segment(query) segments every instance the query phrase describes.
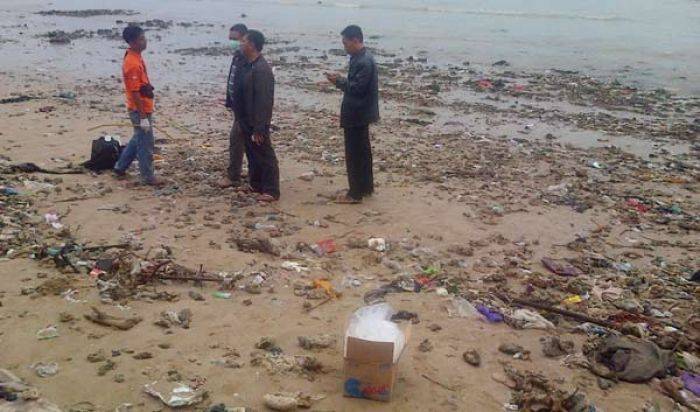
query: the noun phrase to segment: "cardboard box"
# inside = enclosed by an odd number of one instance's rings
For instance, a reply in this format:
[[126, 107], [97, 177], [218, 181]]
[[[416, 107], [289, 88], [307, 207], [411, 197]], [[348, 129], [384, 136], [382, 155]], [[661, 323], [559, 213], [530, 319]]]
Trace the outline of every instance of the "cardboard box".
[[[387, 402], [391, 400], [398, 372], [398, 364], [403, 353], [400, 354], [396, 362], [394, 362], [394, 343], [369, 341], [348, 336], [345, 343], [344, 372], [344, 395], [348, 397], [363, 398]], [[407, 342], [410, 335], [410, 327], [404, 330]]]

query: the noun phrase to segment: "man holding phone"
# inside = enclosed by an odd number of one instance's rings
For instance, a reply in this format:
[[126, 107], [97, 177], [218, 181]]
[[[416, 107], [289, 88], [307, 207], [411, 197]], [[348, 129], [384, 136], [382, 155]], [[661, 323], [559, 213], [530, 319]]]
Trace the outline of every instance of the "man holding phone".
[[337, 73], [325, 73], [328, 81], [344, 92], [341, 107], [340, 125], [344, 130], [345, 153], [349, 187], [347, 193], [338, 197], [335, 202], [348, 204], [361, 203], [362, 199], [373, 194], [374, 189], [369, 124], [377, 122], [379, 118], [378, 89], [378, 68], [371, 53], [364, 47], [363, 34], [361, 28], [355, 25], [350, 25], [341, 32], [343, 46], [346, 52], [351, 56], [347, 78]]

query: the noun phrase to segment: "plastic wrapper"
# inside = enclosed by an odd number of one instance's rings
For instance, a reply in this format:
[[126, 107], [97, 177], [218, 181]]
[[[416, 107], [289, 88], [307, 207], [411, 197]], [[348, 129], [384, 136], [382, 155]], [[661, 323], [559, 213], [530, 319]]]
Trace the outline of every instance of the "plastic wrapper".
[[351, 337], [376, 342], [394, 342], [393, 361], [397, 362], [399, 357], [402, 352], [405, 345], [405, 336], [396, 323], [392, 322], [390, 319], [396, 312], [388, 303], [382, 303], [359, 308], [351, 317], [347, 328], [345, 338]]

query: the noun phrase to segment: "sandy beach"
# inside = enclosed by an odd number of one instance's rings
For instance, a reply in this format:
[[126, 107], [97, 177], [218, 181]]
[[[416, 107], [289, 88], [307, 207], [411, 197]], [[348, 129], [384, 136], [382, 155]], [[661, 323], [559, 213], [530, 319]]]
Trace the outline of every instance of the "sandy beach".
[[[35, 13], [56, 8], [39, 2], [17, 7], [3, 6], [3, 30], [0, 40], [0, 214], [0, 364], [64, 411], [158, 411], [171, 409], [144, 391], [144, 384], [181, 382], [208, 394], [190, 410], [264, 410], [266, 393], [300, 391], [315, 396], [312, 411], [500, 411], [504, 410], [647, 411], [692, 410], [698, 406], [689, 390], [665, 391], [683, 372], [697, 374], [700, 340], [698, 252], [700, 98], [694, 94], [631, 85], [564, 69], [533, 70], [511, 63], [505, 55], [485, 63], [436, 63], [418, 48], [390, 48], [378, 37], [367, 42], [380, 66], [381, 122], [372, 128], [377, 194], [360, 205], [336, 205], [330, 199], [346, 185], [342, 130], [337, 126], [341, 93], [322, 82], [324, 70], [345, 70], [347, 59], [334, 28], [320, 41], [273, 31], [263, 53], [274, 67], [277, 82], [273, 140], [280, 162], [282, 197], [272, 205], [257, 204], [252, 197], [216, 187], [227, 164], [227, 146], [232, 117], [222, 103], [231, 52], [224, 44], [228, 27], [194, 17], [147, 22], [140, 10], [78, 17]], [[156, 172], [173, 182], [162, 189], [129, 186], [138, 179], [135, 167], [126, 182], [105, 175], [28, 173], [12, 166], [29, 161], [48, 170], [74, 169], [89, 158], [91, 140], [106, 134], [129, 140], [119, 67], [124, 45], [117, 37], [120, 22], [144, 22], [151, 43], [145, 55], [156, 91]], [[399, 364], [399, 376], [392, 402], [384, 403], [343, 397], [343, 339], [346, 320], [380, 287], [395, 285], [385, 298], [395, 309], [415, 313], [412, 335]], [[602, 378], [591, 371], [591, 348], [610, 335], [630, 336], [686, 361], [641, 382]], [[108, 327], [87, 319], [92, 307], [118, 317], [143, 319], [127, 331]], [[502, 313], [506, 322], [489, 323], [485, 317], [454, 314], [460, 298]], [[534, 310], [552, 326], [530, 329], [514, 317], [518, 309]], [[300, 348], [297, 337], [331, 334], [336, 342], [325, 349]], [[552, 337], [574, 343], [572, 351], [546, 356], [541, 340]], [[189, 327], [161, 322], [166, 311], [191, 312]], [[597, 328], [577, 317], [513, 302], [515, 298], [599, 320]], [[331, 299], [313, 281], [326, 278], [341, 296]], [[546, 257], [573, 269], [573, 277], [550, 270]], [[57, 373], [40, 378], [36, 363], [57, 363]], [[333, 239], [336, 250], [319, 256], [312, 246]], [[384, 238], [389, 246], [384, 252], [369, 247], [369, 238]], [[53, 325], [60, 335], [43, 341], [36, 332]], [[478, 368], [462, 359], [468, 349], [481, 354]], [[283, 357], [260, 346], [261, 338], [273, 339]], [[0, 411], [20, 411], [15, 403], [0, 399]], [[516, 343], [522, 349], [507, 355], [499, 346]], [[111, 261], [104, 273], [93, 272], [99, 261]], [[526, 409], [533, 398], [550, 408]], [[22, 49], [16, 62], [6, 57]]]

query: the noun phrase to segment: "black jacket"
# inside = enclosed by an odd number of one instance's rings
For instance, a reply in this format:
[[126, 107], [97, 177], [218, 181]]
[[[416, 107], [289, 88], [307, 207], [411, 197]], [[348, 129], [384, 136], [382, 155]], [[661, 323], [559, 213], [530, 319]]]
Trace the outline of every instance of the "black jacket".
[[369, 51], [364, 49], [356, 55], [351, 57], [347, 78], [338, 78], [336, 86], [344, 92], [341, 108], [341, 127], [346, 128], [366, 126], [379, 120], [378, 69], [373, 57]]
[[225, 104], [228, 109], [233, 109], [233, 93], [232, 93], [235, 88], [234, 82], [236, 81], [236, 76], [239, 71], [241, 66], [246, 63], [246, 59], [242, 52], [238, 48], [234, 53], [231, 64], [227, 80], [226, 91], [226, 102]]
[[252, 63], [247, 61], [241, 67], [237, 74], [237, 82], [242, 82], [237, 85], [233, 104], [233, 108], [237, 121], [246, 134], [260, 133], [269, 137], [274, 101], [274, 86], [275, 82], [272, 69], [262, 55]]

